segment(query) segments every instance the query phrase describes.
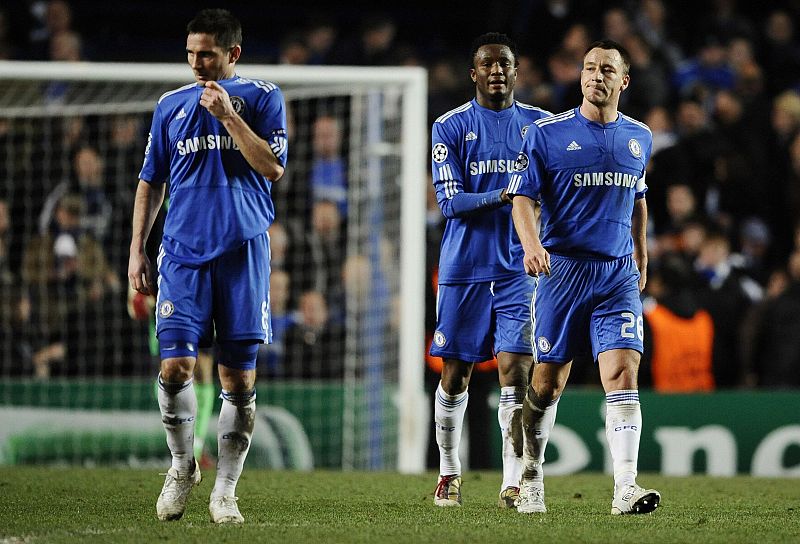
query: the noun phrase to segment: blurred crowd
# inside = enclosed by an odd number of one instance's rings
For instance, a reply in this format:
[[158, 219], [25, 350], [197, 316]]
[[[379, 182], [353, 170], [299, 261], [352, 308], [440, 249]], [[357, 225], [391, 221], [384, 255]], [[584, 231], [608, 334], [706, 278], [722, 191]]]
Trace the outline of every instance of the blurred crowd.
[[[443, 6], [432, 7], [429, 15], [412, 1], [406, 12], [364, 13], [355, 21], [352, 9], [310, 11], [300, 23], [283, 25], [275, 40], [253, 28], [247, 15], [229, 7], [245, 22], [245, 62], [318, 65], [423, 66], [429, 70], [429, 121], [475, 96], [469, 77], [468, 46], [473, 36], [488, 31], [507, 32], [520, 46], [516, 98], [556, 113], [580, 104], [579, 69], [585, 48], [594, 40], [605, 36], [626, 45], [632, 56], [631, 85], [622, 95], [621, 111], [648, 124], [653, 131], [653, 154], [648, 170], [650, 276], [643, 329], [647, 332], [641, 384], [663, 391], [713, 390], [724, 387], [800, 387], [800, 2], [790, 0], [758, 6], [732, 0], [670, 2], [659, 0], [595, 1], [543, 0], [486, 3], [479, 13], [445, 18]], [[127, 232], [133, 185], [111, 186], [112, 171], [129, 180], [137, 174], [148, 118], [121, 116], [113, 119], [113, 142], [101, 142], [82, 136], [98, 132], [90, 120], [72, 119], [52, 132], [58, 149], [42, 151], [62, 170], [36, 173], [56, 182], [40, 195], [26, 198], [37, 210], [23, 209], [7, 190], [12, 180], [3, 180], [6, 194], [0, 194], [0, 279], [3, 285], [23, 284], [27, 289], [2, 289], [3, 356], [26, 357], [37, 374], [48, 376], [50, 364], [77, 352], [85, 362], [89, 343], [100, 361], [112, 347], [78, 339], [66, 326], [95, 322], [97, 330], [80, 326], [83, 336], [103, 337], [103, 309], [116, 308], [125, 282], [125, 251], [111, 247], [109, 232]], [[343, 139], [345, 116], [322, 113], [309, 124], [313, 162], [304, 172], [288, 172], [295, 190], [276, 193], [277, 222], [271, 230], [273, 255], [272, 310], [277, 342], [262, 353], [269, 376], [311, 376], [285, 354], [300, 353], [294, 361], [315, 360], [333, 376], [341, 374], [344, 337], [344, 303], [348, 292], [374, 280], [373, 262], [361, 256], [349, 259], [341, 251], [346, 236], [348, 168]], [[108, 39], [109, 25], [96, 24], [85, 1], [35, 0], [0, 5], [0, 59], [77, 61], [82, 60], [181, 61], [183, 27], [195, 10], [171, 14], [176, 48], [156, 54], [152, 40], [136, 40], [137, 25], [128, 25], [115, 40]], [[428, 269], [427, 330], [433, 329], [435, 270], [444, 219], [430, 194], [427, 218]], [[36, 234], [24, 243], [14, 237], [17, 212], [36, 219], [22, 226]], [[574, 365], [575, 382], [596, 383], [593, 365]], [[34, 320], [38, 330], [27, 348], [18, 341], [23, 324]], [[54, 299], [66, 301], [56, 314], [37, 303]], [[284, 211], [302, 197], [300, 219]], [[0, 140], [10, 125], [0, 117]], [[410, 29], [408, 20], [422, 21]]]

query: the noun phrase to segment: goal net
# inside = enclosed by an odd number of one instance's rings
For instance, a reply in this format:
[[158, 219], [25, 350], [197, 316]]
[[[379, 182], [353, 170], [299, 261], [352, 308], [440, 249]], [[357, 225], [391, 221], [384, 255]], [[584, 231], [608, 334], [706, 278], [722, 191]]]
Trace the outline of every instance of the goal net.
[[[275, 342], [258, 353], [258, 419], [250, 465], [297, 468], [389, 469], [415, 473], [423, 469], [428, 407], [423, 390], [424, 223], [427, 150], [426, 75], [422, 68], [240, 66], [240, 76], [277, 83], [284, 92], [289, 120], [289, 160], [284, 177], [272, 186], [277, 218], [270, 232], [272, 256], [270, 291]], [[157, 464], [168, 455], [159, 420], [153, 385], [158, 366], [147, 301], [129, 297], [126, 275], [133, 199], [153, 109], [161, 94], [191, 81], [191, 71], [185, 65], [0, 62], [0, 340], [0, 463]], [[207, 445], [216, 453], [213, 417]], [[157, 247], [157, 231], [149, 242]]]

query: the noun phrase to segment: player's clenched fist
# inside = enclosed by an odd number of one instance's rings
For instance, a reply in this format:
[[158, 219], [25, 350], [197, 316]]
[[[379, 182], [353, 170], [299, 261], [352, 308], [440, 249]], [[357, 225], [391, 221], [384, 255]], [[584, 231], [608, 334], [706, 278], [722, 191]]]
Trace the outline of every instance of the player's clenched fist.
[[544, 247], [539, 244], [538, 246], [529, 250], [525, 250], [523, 261], [526, 273], [531, 276], [536, 276], [540, 273], [543, 273], [548, 276], [550, 275], [550, 255]]
[[222, 120], [235, 114], [229, 95], [225, 89], [215, 81], [207, 81], [200, 99], [200, 104], [219, 120]]

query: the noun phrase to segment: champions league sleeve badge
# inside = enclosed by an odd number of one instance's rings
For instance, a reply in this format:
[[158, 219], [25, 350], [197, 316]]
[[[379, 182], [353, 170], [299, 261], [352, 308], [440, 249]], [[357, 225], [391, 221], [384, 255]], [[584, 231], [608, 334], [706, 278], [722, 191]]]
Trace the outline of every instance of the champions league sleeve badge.
[[523, 172], [528, 168], [529, 164], [529, 158], [525, 153], [521, 152], [517, 156], [514, 168], [514, 172]]
[[432, 150], [432, 159], [437, 163], [441, 163], [445, 161], [448, 155], [448, 148], [442, 143], [440, 142], [435, 144]]

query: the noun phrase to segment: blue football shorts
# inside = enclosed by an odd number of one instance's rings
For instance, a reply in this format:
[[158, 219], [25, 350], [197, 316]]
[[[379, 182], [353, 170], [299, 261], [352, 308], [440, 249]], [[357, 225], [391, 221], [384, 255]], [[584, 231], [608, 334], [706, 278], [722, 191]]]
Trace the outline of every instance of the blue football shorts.
[[437, 325], [430, 351], [431, 356], [457, 359], [472, 363], [488, 361], [500, 352], [532, 354], [531, 337], [530, 304], [534, 287], [534, 279], [526, 275], [519, 275], [509, 279], [463, 284], [439, 284], [437, 299]]
[[591, 354], [596, 361], [598, 354], [608, 350], [623, 348], [643, 352], [643, 329], [642, 306], [638, 285], [640, 275], [632, 255], [610, 260], [577, 259], [551, 254], [551, 276], [539, 275], [533, 298], [534, 358], [540, 362], [567, 363], [576, 356]]
[[158, 261], [159, 280], [156, 313], [156, 332], [172, 329], [191, 331], [199, 335], [201, 348], [210, 346], [215, 337], [217, 342], [241, 340], [253, 340], [269, 343], [272, 338], [269, 307], [269, 239], [266, 233], [248, 241], [238, 248], [223, 254], [213, 260], [198, 266], [180, 264], [160, 250]]

